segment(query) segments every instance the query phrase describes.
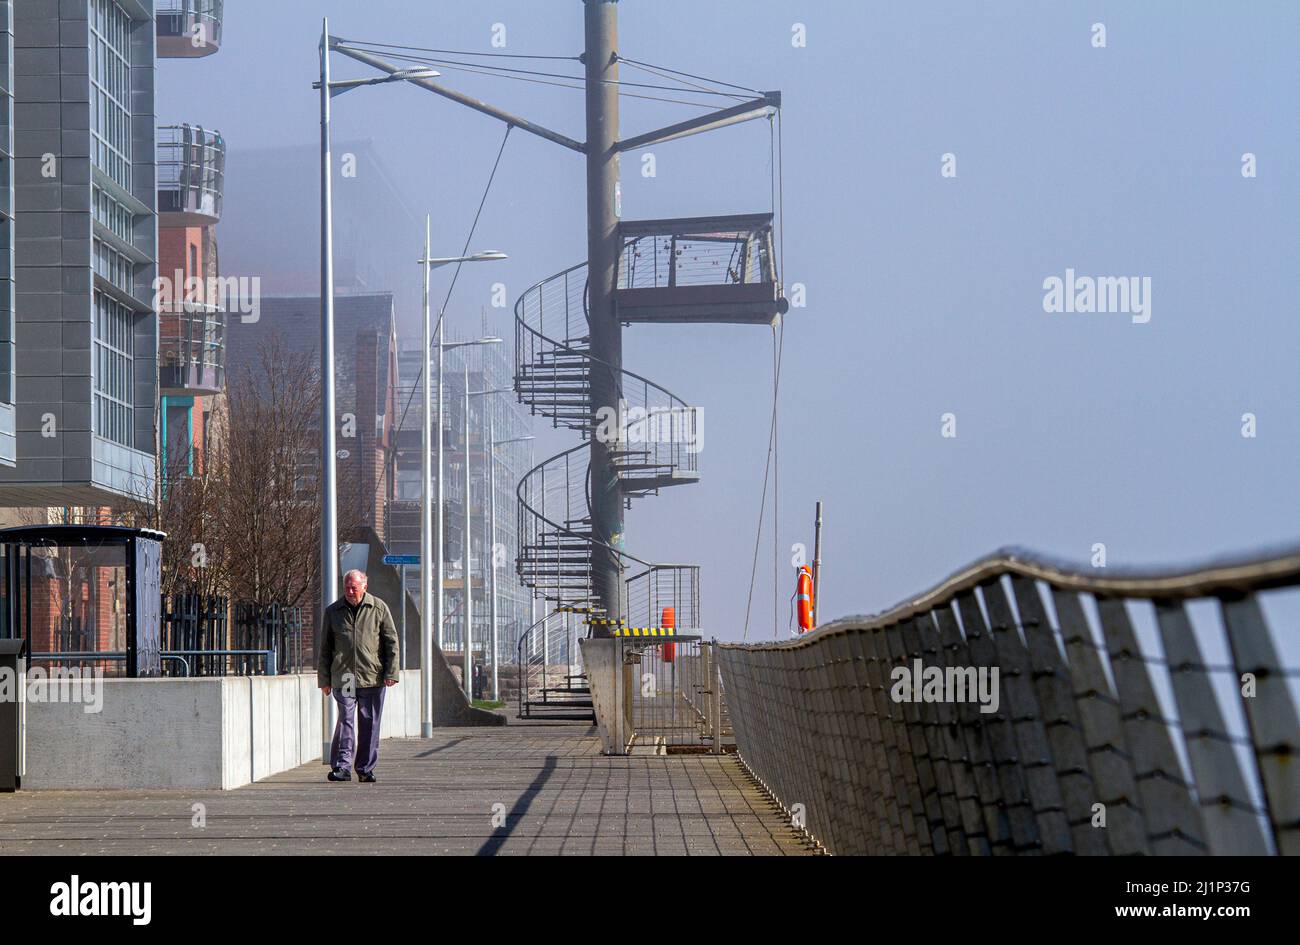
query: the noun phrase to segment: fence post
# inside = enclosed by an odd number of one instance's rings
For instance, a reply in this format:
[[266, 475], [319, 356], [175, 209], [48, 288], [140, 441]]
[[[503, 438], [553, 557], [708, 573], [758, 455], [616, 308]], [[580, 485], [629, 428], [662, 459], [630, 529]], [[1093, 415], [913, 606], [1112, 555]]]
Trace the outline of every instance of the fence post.
[[[1220, 602], [1232, 658], [1238, 677], [1234, 684], [1242, 694], [1241, 703], [1246, 717], [1278, 855], [1300, 854], [1300, 770], [1295, 761], [1296, 748], [1295, 739], [1300, 723], [1275, 646], [1270, 638], [1262, 610], [1254, 595], [1238, 599], [1225, 599]], [[1242, 690], [1241, 674], [1254, 674], [1256, 689], [1250, 698]]]
[[717, 639], [714, 638], [709, 648], [708, 672], [710, 699], [710, 716], [712, 735], [712, 754], [723, 754], [723, 731], [721, 707], [722, 702], [721, 693], [721, 674], [718, 660]]
[[1148, 830], [1148, 841], [1155, 855], [1198, 855], [1205, 853], [1204, 830], [1199, 809], [1193, 805], [1190, 785], [1186, 782], [1136, 638], [1123, 600], [1102, 597], [1097, 599], [1098, 611], [1119, 703], [1126, 742], [1131, 753], [1134, 772]]
[[1267, 855], [1268, 849], [1232, 745], [1226, 735], [1226, 726], [1206, 667], [1190, 621], [1181, 602], [1157, 600], [1155, 607], [1184, 741], [1198, 795], [1209, 853], [1223, 855]]

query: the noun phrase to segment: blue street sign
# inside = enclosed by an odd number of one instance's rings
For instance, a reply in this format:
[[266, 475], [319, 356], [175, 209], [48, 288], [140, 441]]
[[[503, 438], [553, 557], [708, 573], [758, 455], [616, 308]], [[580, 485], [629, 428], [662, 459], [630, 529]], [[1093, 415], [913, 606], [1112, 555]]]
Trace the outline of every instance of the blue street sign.
[[385, 555], [382, 562], [387, 565], [418, 565], [420, 562], [420, 555]]

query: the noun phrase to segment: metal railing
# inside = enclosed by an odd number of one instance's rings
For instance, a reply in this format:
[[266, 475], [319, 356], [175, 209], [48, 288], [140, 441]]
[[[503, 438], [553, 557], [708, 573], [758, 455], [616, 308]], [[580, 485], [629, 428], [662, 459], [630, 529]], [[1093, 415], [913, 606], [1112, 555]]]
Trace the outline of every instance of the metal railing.
[[643, 235], [625, 241], [619, 268], [619, 288], [661, 288], [692, 285], [727, 285], [776, 282], [775, 259], [772, 243], [772, 227], [769, 221], [764, 225], [727, 231], [705, 231]]
[[[520, 402], [560, 427], [578, 431], [586, 442], [594, 436], [606, 445], [623, 501], [655, 494], [663, 487], [697, 480], [701, 429], [697, 411], [663, 387], [643, 377], [590, 357], [587, 303], [587, 268], [585, 263], [568, 268], [527, 289], [516, 302], [516, 359], [515, 388]], [[521, 582], [557, 605], [594, 609], [593, 561], [611, 555], [623, 569], [651, 568], [650, 563], [595, 539], [591, 519], [589, 447], [585, 441], [542, 462], [525, 474], [518, 485], [519, 541], [517, 568]], [[608, 372], [620, 398], [616, 416], [598, 416], [592, 408], [592, 373]], [[698, 571], [694, 571], [688, 605], [693, 621], [698, 613]]]
[[225, 159], [226, 150], [224, 140], [219, 132], [188, 124], [160, 126], [157, 130], [157, 162], [158, 212], [200, 215], [207, 222], [216, 222], [221, 216], [223, 196]]
[[696, 636], [686, 636], [672, 641], [649, 643], [623, 639], [624, 658], [629, 676], [626, 692], [631, 748], [650, 748], [658, 755], [694, 750], [723, 753], [729, 734], [719, 681], [715, 675], [714, 644], [703, 642]]
[[707, 642], [692, 633], [648, 638], [622, 632], [611, 639], [588, 639], [581, 644], [590, 661], [587, 672], [604, 753], [611, 754], [666, 754], [734, 751], [734, 741], [723, 696], [716, 641]]
[[517, 646], [518, 714], [521, 718], [590, 715], [592, 705], [578, 641], [587, 631], [574, 614], [556, 612], [545, 615], [520, 636]]
[[165, 305], [160, 314], [159, 361], [161, 390], [185, 393], [221, 393], [225, 383], [225, 351], [226, 313], [216, 304], [194, 301], [181, 301]]
[[205, 54], [210, 46], [213, 50], [221, 44], [224, 13], [224, 0], [156, 0], [154, 7], [161, 56], [193, 55]]
[[1297, 668], [1283, 666], [1265, 616], [1266, 591], [1300, 586], [1300, 549], [1170, 570], [1089, 570], [1010, 548], [974, 563], [931, 590], [878, 616], [844, 618], [787, 643], [720, 646], [722, 676], [741, 757], [752, 774], [814, 840], [833, 853], [982, 854], [1300, 854], [1300, 724], [1289, 683]]
[[[165, 658], [170, 654], [185, 657], [185, 667], [171, 666], [165, 668], [164, 675], [175, 675], [181, 668], [186, 676], [252, 675], [301, 672], [309, 669], [304, 638], [304, 617], [302, 608], [273, 604], [264, 606], [244, 601], [232, 601], [226, 596], [178, 593], [163, 596], [161, 611], [161, 648]], [[92, 659], [101, 654], [67, 654]]]
[[[278, 673], [275, 650], [223, 650], [202, 649], [198, 650], [164, 650], [160, 652], [160, 659], [177, 663], [182, 671], [178, 674], [187, 678], [193, 675], [192, 662], [197, 659], [208, 660], [218, 658], [237, 657], [244, 669], [238, 672], [209, 672], [205, 675], [274, 675]], [[31, 654], [29, 663], [70, 663], [87, 664], [104, 663], [125, 664], [129, 655], [124, 651], [90, 651], [81, 653], [61, 652], [36, 652]], [[247, 667], [251, 665], [261, 666], [261, 673]], [[249, 664], [249, 658], [256, 658], [257, 664]], [[122, 675], [116, 672], [111, 675]]]
[[672, 608], [675, 628], [685, 632], [699, 630], [701, 625], [699, 609], [699, 565], [654, 564], [625, 580], [625, 599], [623, 608], [626, 622], [633, 627], [664, 627], [665, 610]]

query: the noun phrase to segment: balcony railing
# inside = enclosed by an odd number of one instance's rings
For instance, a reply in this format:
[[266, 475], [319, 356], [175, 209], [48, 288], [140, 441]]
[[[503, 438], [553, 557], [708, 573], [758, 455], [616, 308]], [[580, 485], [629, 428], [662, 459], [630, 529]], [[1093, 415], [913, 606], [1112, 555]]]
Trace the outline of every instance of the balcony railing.
[[223, 0], [157, 0], [155, 7], [157, 55], [163, 58], [196, 58], [211, 55], [220, 49], [223, 17]]
[[618, 317], [623, 323], [650, 322], [767, 324], [789, 309], [777, 273], [771, 213], [622, 222], [618, 228], [623, 242], [615, 294]]
[[224, 178], [225, 142], [218, 132], [189, 124], [159, 126], [157, 138], [158, 208], [161, 226], [202, 226], [216, 223], [221, 215]]
[[197, 302], [181, 302], [164, 309], [160, 317], [160, 387], [165, 395], [202, 395], [219, 393], [224, 389], [225, 313], [216, 306]]

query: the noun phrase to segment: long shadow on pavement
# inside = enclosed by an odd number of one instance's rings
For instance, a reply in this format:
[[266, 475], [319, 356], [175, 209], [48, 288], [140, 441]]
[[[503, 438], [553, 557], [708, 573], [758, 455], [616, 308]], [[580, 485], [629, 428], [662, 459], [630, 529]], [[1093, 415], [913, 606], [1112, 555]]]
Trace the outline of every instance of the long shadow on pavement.
[[505, 841], [512, 833], [512, 822], [517, 823], [527, 812], [540, 790], [556, 771], [557, 756], [546, 756], [544, 767], [520, 796], [507, 816], [505, 825], [486, 841], [475, 855], [482, 856], [489, 856], [497, 854]]

